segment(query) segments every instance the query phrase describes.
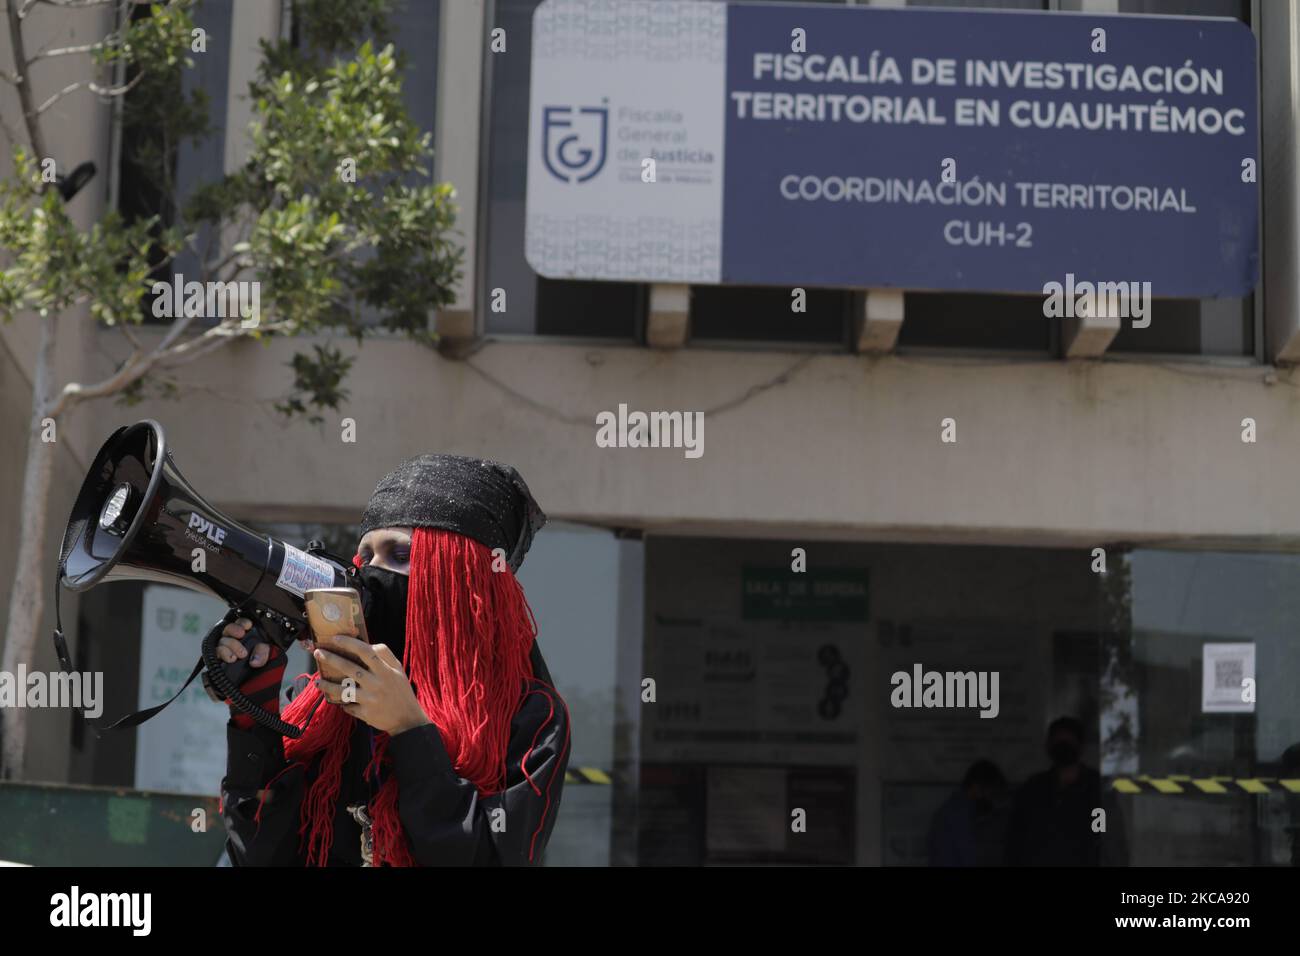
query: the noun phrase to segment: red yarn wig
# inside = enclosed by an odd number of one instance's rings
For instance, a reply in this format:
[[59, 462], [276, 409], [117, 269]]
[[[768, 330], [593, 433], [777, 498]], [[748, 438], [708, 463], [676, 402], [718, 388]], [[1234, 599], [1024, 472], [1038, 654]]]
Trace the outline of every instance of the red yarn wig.
[[[484, 545], [459, 533], [419, 527], [413, 529], [403, 664], [423, 710], [436, 727], [458, 775], [474, 783], [482, 797], [505, 789], [507, 749], [511, 722], [533, 676], [530, 652], [538, 628], [519, 582], [508, 568], [494, 572], [492, 552]], [[320, 770], [303, 798], [300, 835], [305, 838], [308, 865], [325, 866], [332, 841], [334, 812], [341, 789], [341, 775], [356, 721], [339, 706], [321, 706], [300, 739], [283, 738], [287, 759], [305, 766], [321, 754]], [[374, 865], [415, 865], [397, 813], [398, 784], [390, 772], [368, 810], [373, 823]], [[322, 696], [314, 674], [312, 681], [287, 707], [283, 719], [300, 725]], [[388, 734], [377, 733], [375, 755], [364, 773], [368, 780], [389, 762], [386, 754]], [[383, 635], [371, 635], [379, 643]]]

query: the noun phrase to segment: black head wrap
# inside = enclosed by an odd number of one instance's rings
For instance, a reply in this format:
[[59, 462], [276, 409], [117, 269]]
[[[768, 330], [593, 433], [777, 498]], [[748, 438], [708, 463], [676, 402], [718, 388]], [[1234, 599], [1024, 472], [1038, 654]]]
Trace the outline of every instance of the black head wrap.
[[547, 519], [515, 468], [498, 462], [453, 455], [429, 454], [407, 459], [379, 482], [361, 518], [360, 535], [385, 527], [429, 527], [453, 531], [471, 538], [491, 549], [502, 548], [512, 571], [518, 571], [535, 535]]

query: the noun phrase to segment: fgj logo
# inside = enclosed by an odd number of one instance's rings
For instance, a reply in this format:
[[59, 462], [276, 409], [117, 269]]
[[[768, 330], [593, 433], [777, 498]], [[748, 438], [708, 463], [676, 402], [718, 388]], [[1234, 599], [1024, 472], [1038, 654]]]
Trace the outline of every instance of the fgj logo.
[[608, 100], [603, 100], [604, 105], [597, 107], [548, 106], [543, 108], [542, 158], [549, 172], [565, 183], [580, 183], [590, 180], [601, 171], [607, 159]]

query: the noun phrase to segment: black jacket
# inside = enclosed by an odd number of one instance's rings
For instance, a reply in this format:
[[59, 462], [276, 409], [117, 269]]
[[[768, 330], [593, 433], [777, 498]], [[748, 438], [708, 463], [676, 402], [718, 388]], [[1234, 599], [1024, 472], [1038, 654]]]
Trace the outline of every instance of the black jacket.
[[[1123, 866], [1129, 863], [1124, 823], [1119, 807], [1096, 769], [1082, 765], [1074, 783], [1068, 786], [1058, 785], [1056, 771], [1050, 770], [1031, 776], [1014, 795], [1008, 833], [1007, 864], [1011, 866]], [[1095, 809], [1105, 809], [1106, 828], [1104, 832], [1093, 831]]]
[[[557, 816], [569, 755], [569, 721], [564, 702], [550, 685], [550, 677], [534, 643], [533, 660], [535, 677], [512, 721], [507, 757], [507, 790], [481, 799], [474, 784], [456, 774], [436, 726], [429, 724], [391, 737], [388, 749], [399, 788], [398, 811], [416, 863], [423, 866], [472, 865], [538, 865]], [[287, 768], [281, 736], [258, 725], [246, 732], [231, 723], [227, 725], [228, 765], [221, 787], [223, 820], [228, 832], [227, 849], [233, 866], [304, 866], [306, 855], [300, 851], [300, 809], [305, 789], [319, 769], [320, 755], [307, 767]], [[373, 785], [362, 778], [371, 755], [371, 729], [358, 719], [343, 771], [329, 860], [330, 866], [360, 866], [360, 827], [346, 810], [348, 805], [367, 802]], [[279, 774], [257, 820], [257, 792]]]

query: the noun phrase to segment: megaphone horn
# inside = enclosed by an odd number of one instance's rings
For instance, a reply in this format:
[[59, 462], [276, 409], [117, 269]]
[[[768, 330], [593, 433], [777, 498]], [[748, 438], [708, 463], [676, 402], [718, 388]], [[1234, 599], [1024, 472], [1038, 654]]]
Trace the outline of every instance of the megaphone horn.
[[[172, 460], [161, 425], [151, 419], [117, 429], [99, 450], [75, 500], [60, 552], [57, 580], [71, 591], [82, 591], [108, 581], [141, 580], [178, 586], [222, 599], [231, 609], [203, 641], [203, 656], [189, 680], [207, 666], [212, 685], [260, 723], [294, 738], [302, 733], [237, 693], [240, 675], [217, 659], [214, 648], [224, 626], [242, 615], [256, 623], [261, 634], [285, 651], [306, 629], [305, 592], [312, 588], [362, 587], [354, 566], [318, 548], [301, 549], [243, 526], [212, 506], [191, 486]], [[162, 710], [161, 706], [123, 718], [112, 727], [135, 726]], [[60, 625], [55, 634], [61, 659], [68, 668]], [[247, 660], [240, 660], [238, 670], [247, 670]]]

